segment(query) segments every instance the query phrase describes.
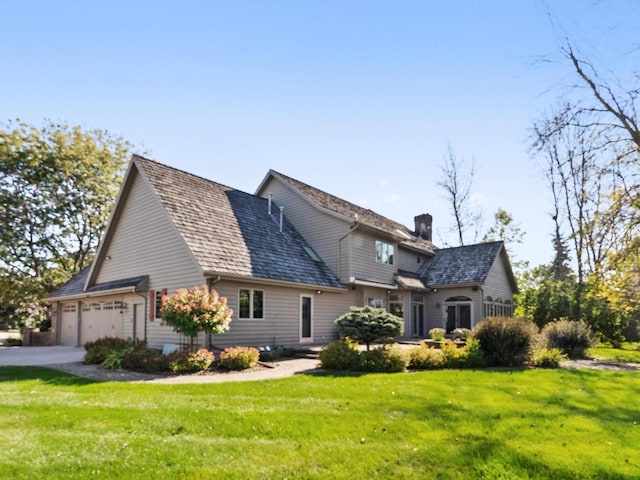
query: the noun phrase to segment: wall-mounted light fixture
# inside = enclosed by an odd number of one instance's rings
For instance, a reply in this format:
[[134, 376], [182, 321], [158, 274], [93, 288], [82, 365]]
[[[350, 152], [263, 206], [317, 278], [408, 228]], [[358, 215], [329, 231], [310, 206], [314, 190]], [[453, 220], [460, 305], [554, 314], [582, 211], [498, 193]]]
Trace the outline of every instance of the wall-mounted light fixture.
[[111, 255], [107, 255], [106, 258], [107, 260], [111, 260], [112, 259]]
[[441, 306], [440, 302], [436, 302], [436, 308], [439, 309], [441, 308]]
[[322, 290], [317, 290], [316, 293], [317, 295], [321, 295], [323, 293]]

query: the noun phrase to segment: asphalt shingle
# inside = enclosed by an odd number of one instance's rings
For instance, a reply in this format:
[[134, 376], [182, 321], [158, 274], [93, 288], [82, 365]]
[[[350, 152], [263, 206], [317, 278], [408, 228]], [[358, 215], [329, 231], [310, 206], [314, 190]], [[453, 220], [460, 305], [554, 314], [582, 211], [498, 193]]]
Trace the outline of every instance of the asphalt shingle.
[[483, 284], [497, 256], [503, 247], [502, 241], [465, 246], [448, 248], [438, 250], [435, 256], [427, 260], [420, 269], [419, 274], [425, 283], [430, 286], [474, 284]]
[[285, 218], [280, 232], [279, 211], [276, 205], [272, 205], [272, 213], [268, 215], [268, 201], [264, 199], [135, 155], [135, 162], [148, 180], [194, 256], [204, 270], [219, 273], [308, 284], [327, 287], [343, 287], [331, 270], [321, 261], [314, 261], [305, 249], [306, 241]]

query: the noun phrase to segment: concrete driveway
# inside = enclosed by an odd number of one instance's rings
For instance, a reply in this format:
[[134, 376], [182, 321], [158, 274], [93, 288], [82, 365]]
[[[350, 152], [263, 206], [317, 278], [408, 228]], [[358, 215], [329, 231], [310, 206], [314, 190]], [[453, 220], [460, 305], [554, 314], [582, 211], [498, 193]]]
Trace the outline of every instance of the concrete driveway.
[[84, 348], [80, 347], [53, 346], [47, 347], [0, 347], [0, 366], [42, 366], [50, 364], [55, 364], [79, 362], [84, 358], [85, 352]]

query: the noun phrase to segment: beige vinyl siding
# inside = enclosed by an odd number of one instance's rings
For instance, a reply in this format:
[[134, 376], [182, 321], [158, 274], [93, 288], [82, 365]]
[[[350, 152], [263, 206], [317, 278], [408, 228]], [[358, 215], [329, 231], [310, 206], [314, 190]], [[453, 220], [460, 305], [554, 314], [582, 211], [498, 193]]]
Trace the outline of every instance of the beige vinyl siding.
[[[397, 244], [391, 241], [378, 237], [372, 235], [366, 232], [356, 230], [351, 234], [352, 238], [352, 247], [351, 251], [352, 263], [352, 275], [358, 279], [390, 285], [395, 283], [394, 279], [394, 275], [397, 271]], [[376, 240], [384, 241], [394, 246], [394, 264], [392, 265], [377, 262], [375, 244]]]
[[150, 275], [150, 288], [155, 290], [167, 288], [170, 294], [178, 288], [190, 287], [203, 284], [204, 278], [200, 267], [190, 253], [185, 243], [150, 187], [137, 173], [108, 245], [105, 245], [104, 258], [96, 278], [97, 283], [144, 275]]
[[[95, 279], [98, 283], [149, 274], [149, 288], [157, 291], [166, 288], [170, 295], [180, 288], [187, 288], [204, 284], [204, 277], [201, 269], [191, 254], [182, 238], [149, 185], [136, 173], [124, 206], [118, 218], [113, 220], [115, 228], [105, 249], [102, 263]], [[177, 337], [171, 327], [164, 325], [158, 320], [148, 322], [148, 308], [152, 307], [147, 299], [147, 308], [143, 310], [147, 336], [150, 346], [157, 347], [165, 343], [176, 343]], [[130, 306], [124, 319], [123, 334], [126, 338], [133, 338], [133, 303], [145, 303], [145, 299], [136, 294], [126, 300]], [[141, 292], [146, 297], [149, 292]]]
[[[240, 282], [221, 281], [212, 286], [220, 295], [226, 297], [229, 305], [234, 311], [229, 331], [223, 334], [212, 336], [211, 343], [217, 347], [241, 345], [278, 345], [295, 346], [300, 345], [300, 294], [313, 297], [312, 327], [313, 342], [323, 344], [337, 338], [337, 333], [333, 322], [338, 316], [348, 311], [349, 306], [356, 304], [353, 290], [342, 293], [324, 292], [318, 295], [315, 290], [311, 290]], [[240, 289], [261, 290], [264, 294], [264, 319], [239, 319], [237, 314], [238, 310], [238, 295]]]
[[[400, 248], [397, 254], [398, 269], [412, 272], [417, 273], [423, 262], [424, 262], [425, 256], [415, 252], [408, 250]], [[418, 258], [421, 260], [418, 263]]]
[[504, 301], [508, 300], [512, 300], [514, 292], [508, 279], [506, 267], [505, 263], [501, 255], [498, 255], [495, 260], [487, 276], [484, 286], [484, 295], [493, 297], [495, 299], [499, 298]]
[[[272, 194], [273, 202], [279, 206], [284, 207], [284, 215], [304, 238], [313, 249], [323, 260], [328, 267], [339, 277], [345, 277], [345, 272], [341, 272], [339, 267], [344, 267], [339, 260], [339, 240], [348, 233], [351, 225], [347, 222], [321, 211], [290, 188], [272, 177], [262, 189], [262, 196], [268, 199], [268, 194]], [[277, 207], [273, 206], [275, 212]]]

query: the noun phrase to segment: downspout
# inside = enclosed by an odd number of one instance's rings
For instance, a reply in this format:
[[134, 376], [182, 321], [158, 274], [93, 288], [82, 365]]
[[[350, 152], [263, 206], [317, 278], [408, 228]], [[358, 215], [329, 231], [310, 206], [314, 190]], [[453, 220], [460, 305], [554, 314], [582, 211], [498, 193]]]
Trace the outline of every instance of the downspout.
[[[209, 278], [207, 282], [207, 284], [209, 291], [211, 291], [213, 286], [214, 285], [218, 283], [221, 279], [221, 275], [218, 275], [214, 278]], [[217, 348], [213, 346], [212, 341], [212, 337], [211, 333], [207, 333], [206, 343], [207, 343], [209, 349], [214, 349]], [[271, 194], [269, 194], [269, 215], [271, 212], [270, 213], [271, 206]]]

